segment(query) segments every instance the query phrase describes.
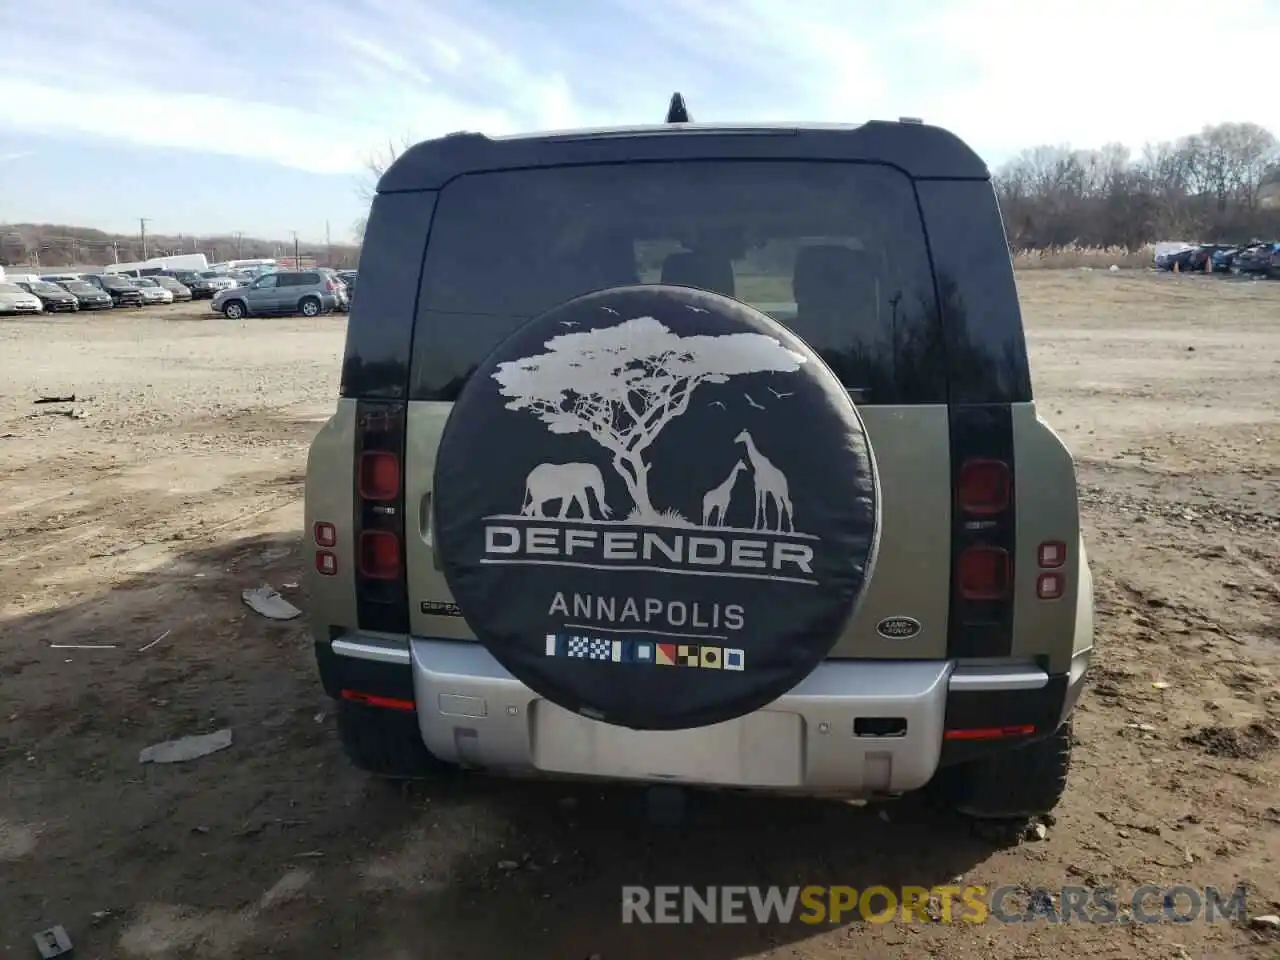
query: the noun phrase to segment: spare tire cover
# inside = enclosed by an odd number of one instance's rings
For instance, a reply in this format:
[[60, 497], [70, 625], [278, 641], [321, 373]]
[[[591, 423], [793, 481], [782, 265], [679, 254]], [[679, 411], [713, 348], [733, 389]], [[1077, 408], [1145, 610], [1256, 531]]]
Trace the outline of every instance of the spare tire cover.
[[879, 529], [876, 470], [863, 424], [845, 388], [811, 348], [779, 323], [742, 302], [694, 288], [641, 284], [607, 289], [572, 299], [522, 326], [478, 366], [459, 395], [442, 434], [434, 475], [435, 540], [442, 571], [466, 621], [498, 662], [539, 696], [587, 717], [635, 729], [682, 729], [734, 719], [769, 703], [798, 684], [824, 659], [853, 613], [873, 565]]

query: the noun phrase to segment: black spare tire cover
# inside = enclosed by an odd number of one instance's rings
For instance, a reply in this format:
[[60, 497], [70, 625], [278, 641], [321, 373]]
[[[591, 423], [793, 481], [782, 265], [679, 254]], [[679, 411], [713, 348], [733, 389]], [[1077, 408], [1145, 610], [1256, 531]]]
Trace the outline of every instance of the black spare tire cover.
[[865, 429], [847, 392], [810, 347], [775, 320], [739, 301], [688, 287], [641, 285], [607, 289], [576, 298], [523, 325], [478, 366], [461, 392], [443, 431], [433, 479], [436, 546], [446, 580], [469, 626], [498, 661], [539, 696], [587, 717], [635, 729], [683, 729], [734, 719], [771, 702], [803, 680], [826, 656], [853, 612], [874, 564], [879, 524], [876, 472]]

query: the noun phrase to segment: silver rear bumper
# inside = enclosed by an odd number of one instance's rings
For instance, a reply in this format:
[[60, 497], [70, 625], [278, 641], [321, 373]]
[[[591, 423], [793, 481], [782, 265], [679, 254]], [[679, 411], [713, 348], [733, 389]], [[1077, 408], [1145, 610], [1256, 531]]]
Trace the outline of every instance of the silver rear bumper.
[[[333, 642], [334, 654], [411, 666], [419, 727], [427, 749], [443, 761], [500, 772], [681, 783], [820, 795], [863, 796], [903, 793], [921, 788], [933, 778], [941, 755], [948, 692], [1036, 690], [1050, 680], [1044, 671], [1030, 664], [958, 665], [953, 661], [827, 661], [790, 692], [759, 711], [726, 723], [682, 731], [635, 731], [580, 717], [541, 698], [503, 668], [482, 646], [473, 642], [421, 639], [391, 647], [374, 640], [344, 638]], [[896, 722], [894, 735], [867, 735], [862, 726], [869, 720]]]

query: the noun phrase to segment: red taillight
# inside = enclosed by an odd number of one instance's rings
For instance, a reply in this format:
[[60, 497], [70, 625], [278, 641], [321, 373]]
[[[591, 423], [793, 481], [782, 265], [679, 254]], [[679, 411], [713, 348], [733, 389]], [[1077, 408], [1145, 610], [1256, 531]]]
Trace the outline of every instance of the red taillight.
[[317, 572], [325, 576], [335, 576], [338, 571], [337, 557], [333, 553], [326, 551], [317, 551], [315, 557], [315, 563]]
[[380, 580], [396, 580], [400, 575], [400, 540], [393, 532], [375, 530], [362, 532], [360, 539], [359, 561], [360, 573], [366, 578]]
[[324, 522], [318, 522], [314, 525], [313, 534], [316, 545], [323, 547], [332, 547], [337, 544], [336, 527], [332, 524]]
[[395, 454], [383, 451], [368, 451], [361, 455], [359, 464], [358, 485], [358, 492], [361, 498], [368, 500], [382, 501], [393, 500], [400, 494], [400, 468], [399, 461]]
[[325, 289], [328, 291], [332, 291], [336, 290], [336, 286], [331, 279], [326, 279], [325, 284]]
[[944, 739], [951, 740], [978, 741], [1030, 736], [1035, 733], [1035, 725], [1016, 725], [1012, 726], [985, 728], [968, 728], [948, 730], [944, 732]]
[[1044, 600], [1054, 600], [1059, 599], [1063, 596], [1065, 588], [1065, 577], [1060, 573], [1042, 573], [1037, 579], [1037, 598]]
[[414, 701], [375, 695], [348, 689], [343, 689], [341, 693], [342, 698], [348, 701], [374, 707], [412, 712], [416, 709]]
[[988, 546], [974, 546], [964, 551], [959, 558], [958, 582], [961, 596], [969, 600], [1001, 600], [1007, 595], [1010, 577], [1010, 566], [1008, 553], [1000, 548]]
[[1038, 565], [1044, 569], [1054, 569], [1062, 567], [1066, 561], [1067, 551], [1065, 543], [1057, 541], [1048, 541], [1040, 544], [1038, 548]]
[[1008, 509], [1010, 503], [1011, 473], [1007, 464], [1001, 461], [985, 459], [970, 459], [961, 466], [958, 481], [958, 503], [961, 511], [974, 516], [989, 516], [1001, 513]]

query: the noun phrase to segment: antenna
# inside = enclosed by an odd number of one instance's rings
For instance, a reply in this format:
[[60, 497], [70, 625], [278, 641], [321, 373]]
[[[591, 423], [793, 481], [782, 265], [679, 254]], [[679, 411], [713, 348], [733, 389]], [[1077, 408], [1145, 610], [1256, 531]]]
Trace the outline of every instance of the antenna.
[[687, 123], [691, 122], [691, 118], [689, 114], [683, 96], [678, 92], [674, 92], [669, 105], [665, 123]]

